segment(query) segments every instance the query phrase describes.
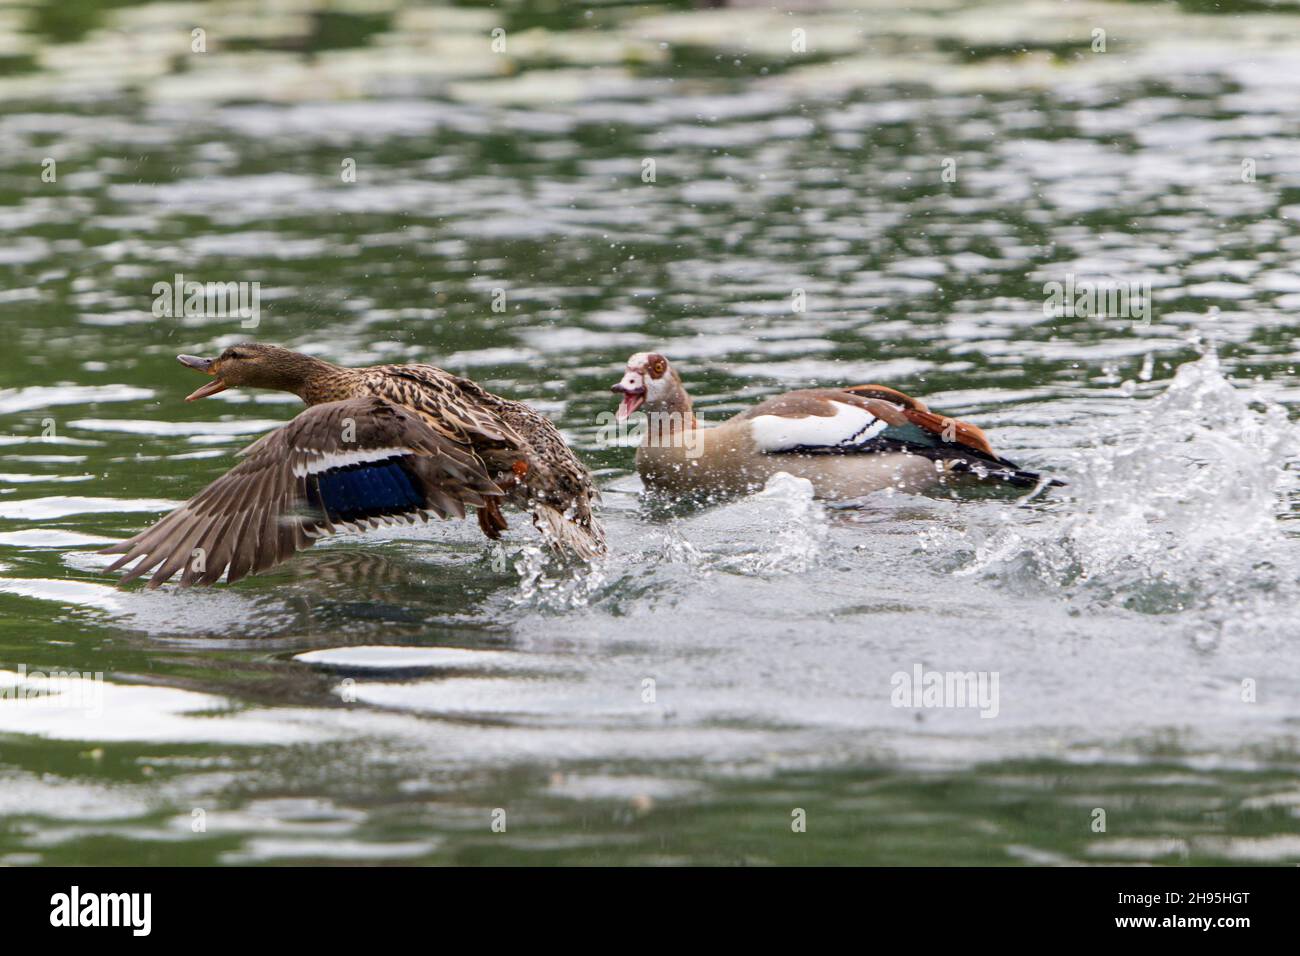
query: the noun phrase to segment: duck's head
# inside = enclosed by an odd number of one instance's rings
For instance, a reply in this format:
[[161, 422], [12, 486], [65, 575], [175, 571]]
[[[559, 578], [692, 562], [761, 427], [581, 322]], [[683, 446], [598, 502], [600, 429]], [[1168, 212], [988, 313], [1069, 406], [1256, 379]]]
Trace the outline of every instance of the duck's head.
[[650, 413], [688, 410], [690, 405], [679, 375], [662, 354], [641, 352], [633, 355], [628, 359], [623, 378], [611, 388], [613, 392], [623, 394], [617, 414], [617, 419], [622, 420], [643, 407]]
[[273, 389], [298, 393], [309, 375], [322, 364], [318, 359], [277, 346], [257, 343], [240, 343], [226, 348], [218, 357], [210, 359], [184, 354], [176, 356], [183, 365], [211, 376], [213, 380], [202, 386], [186, 397], [186, 402], [208, 397], [230, 388], [242, 386]]

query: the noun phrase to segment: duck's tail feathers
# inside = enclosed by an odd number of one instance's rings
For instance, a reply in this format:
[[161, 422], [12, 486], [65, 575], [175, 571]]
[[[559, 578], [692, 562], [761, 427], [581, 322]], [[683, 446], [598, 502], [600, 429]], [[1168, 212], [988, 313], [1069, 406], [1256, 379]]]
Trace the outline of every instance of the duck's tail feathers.
[[560, 553], [589, 561], [605, 553], [607, 549], [603, 529], [587, 508], [580, 514], [561, 511], [546, 503], [536, 502], [533, 508], [533, 521], [551, 548]]

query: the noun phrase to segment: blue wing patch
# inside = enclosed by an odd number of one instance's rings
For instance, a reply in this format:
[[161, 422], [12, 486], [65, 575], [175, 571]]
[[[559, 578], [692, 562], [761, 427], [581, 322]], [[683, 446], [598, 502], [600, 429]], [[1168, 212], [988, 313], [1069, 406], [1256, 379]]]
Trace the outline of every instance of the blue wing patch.
[[333, 521], [348, 521], [419, 510], [426, 506], [425, 497], [417, 488], [399, 457], [382, 461], [361, 463], [320, 473], [312, 484], [313, 503]]

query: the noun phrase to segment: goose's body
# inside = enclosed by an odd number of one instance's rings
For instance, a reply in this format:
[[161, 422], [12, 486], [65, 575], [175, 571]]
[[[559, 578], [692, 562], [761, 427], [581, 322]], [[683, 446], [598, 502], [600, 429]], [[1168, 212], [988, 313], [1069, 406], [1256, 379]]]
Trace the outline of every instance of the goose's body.
[[792, 391], [769, 399], [711, 428], [700, 425], [679, 376], [662, 355], [641, 352], [630, 358], [622, 381], [614, 388], [625, 395], [619, 413], [621, 418], [644, 406], [648, 415], [645, 437], [636, 454], [636, 467], [648, 489], [676, 495], [737, 494], [760, 489], [772, 475], [782, 471], [810, 481], [818, 497], [837, 499], [859, 498], [886, 488], [918, 492], [954, 475], [968, 475], [1032, 489], [1042, 479], [996, 454], [979, 427], [932, 413], [922, 402], [886, 386], [870, 385]]
[[105, 550], [123, 555], [108, 570], [136, 562], [122, 578], [127, 581], [152, 571], [151, 588], [181, 573], [180, 585], [215, 583], [225, 572], [229, 581], [272, 567], [321, 536], [338, 530], [465, 515], [467, 506], [477, 509], [480, 528], [492, 539], [507, 527], [499, 506], [505, 501], [533, 512], [534, 522], [557, 550], [589, 559], [604, 550], [603, 533], [590, 508], [597, 494], [587, 472], [550, 421], [526, 405], [496, 396], [475, 383], [430, 365], [392, 365], [350, 369], [272, 346], [246, 344], [232, 347], [214, 361], [181, 356], [182, 363], [215, 377], [188, 398], [196, 400], [237, 385], [274, 388], [298, 394], [309, 406], [293, 420], [242, 451], [242, 462], [149, 529]]
[[917, 456], [902, 454], [859, 455], [802, 453], [767, 450], [772, 441], [806, 446], [821, 440], [837, 441], [847, 415], [834, 406], [831, 416], [811, 416], [805, 431], [782, 429], [782, 423], [759, 422], [741, 415], [712, 427], [698, 427], [678, 440], [644, 443], [637, 449], [635, 461], [638, 472], [649, 489], [675, 495], [688, 495], [702, 492], [728, 495], [741, 494], [762, 488], [775, 473], [784, 472], [811, 481], [818, 498], [851, 498], [863, 496], [890, 486], [916, 491], [934, 482], [936, 475], [935, 463]]

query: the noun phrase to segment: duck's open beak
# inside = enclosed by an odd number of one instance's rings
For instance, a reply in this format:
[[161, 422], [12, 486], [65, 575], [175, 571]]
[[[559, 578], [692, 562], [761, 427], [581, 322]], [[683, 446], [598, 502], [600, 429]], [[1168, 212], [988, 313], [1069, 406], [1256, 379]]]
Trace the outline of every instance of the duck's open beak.
[[643, 375], [629, 368], [620, 382], [611, 387], [611, 391], [615, 393], [621, 393], [623, 397], [616, 414], [617, 420], [621, 421], [626, 419], [644, 404], [646, 396], [646, 389]]
[[185, 401], [192, 401], [208, 397], [225, 390], [228, 386], [221, 379], [215, 377], [216, 373], [213, 369], [214, 360], [183, 354], [177, 356], [178, 360], [187, 367], [214, 376], [214, 380], [202, 386], [186, 397]]

